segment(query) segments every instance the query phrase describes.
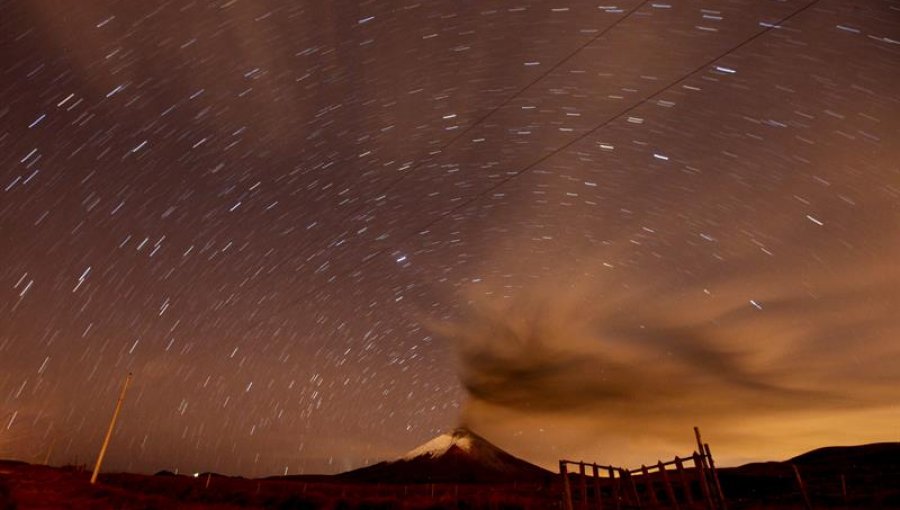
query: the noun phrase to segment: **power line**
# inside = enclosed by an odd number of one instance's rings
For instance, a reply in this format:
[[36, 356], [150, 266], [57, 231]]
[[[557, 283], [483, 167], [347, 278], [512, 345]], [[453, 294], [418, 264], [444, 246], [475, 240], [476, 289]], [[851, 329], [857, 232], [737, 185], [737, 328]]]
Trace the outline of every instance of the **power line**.
[[[552, 73], [590, 45], [600, 39], [650, 1], [644, 0], [586, 42], [575, 49], [538, 76], [477, 119], [467, 127], [460, 131], [447, 142], [438, 149], [438, 153], [443, 153], [470, 132], [512, 101]], [[404, 181], [428, 161], [420, 161], [409, 168], [403, 175], [389, 183], [373, 196], [384, 196], [398, 185]], [[368, 206], [364, 202], [341, 220], [342, 222], [354, 217]]]
[[[512, 174], [466, 200], [452, 207], [436, 218], [428, 222], [421, 227], [413, 230], [411, 234], [405, 236], [398, 241], [398, 245], [405, 243], [420, 233], [429, 229], [457, 211], [475, 202], [516, 178], [521, 176], [545, 161], [587, 138], [608, 125], [666, 92], [675, 86], [690, 79], [695, 75], [762, 36], [776, 29], [781, 28], [783, 24], [817, 4], [821, 0], [813, 0], [782, 18], [778, 22], [764, 25], [764, 29], [708, 60], [687, 73], [663, 86], [654, 92], [610, 117], [593, 128], [587, 131], [529, 164], [516, 173]], [[360, 267], [384, 253], [385, 249], [379, 249], [362, 261]], [[315, 289], [312, 295], [318, 294], [324, 287], [324, 284]], [[481, 122], [502, 106], [502, 105], [478, 121]], [[520, 91], [517, 95], [535, 83], [539, 78]], [[629, 15], [646, 2], [644, 2], [627, 14]], [[471, 130], [477, 122], [465, 130]], [[571, 58], [579, 49], [567, 58]], [[552, 68], [558, 68], [561, 62]], [[515, 97], [513, 95], [507, 102]]]

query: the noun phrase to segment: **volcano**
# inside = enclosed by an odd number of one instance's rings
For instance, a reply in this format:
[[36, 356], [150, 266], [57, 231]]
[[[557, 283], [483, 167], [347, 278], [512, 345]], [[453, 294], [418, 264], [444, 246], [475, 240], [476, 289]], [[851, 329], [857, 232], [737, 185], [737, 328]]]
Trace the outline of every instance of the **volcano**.
[[397, 483], [471, 483], [540, 482], [548, 481], [554, 477], [554, 473], [509, 454], [467, 428], [459, 428], [439, 436], [410, 451], [399, 459], [387, 461], [344, 473], [338, 476], [349, 481]]

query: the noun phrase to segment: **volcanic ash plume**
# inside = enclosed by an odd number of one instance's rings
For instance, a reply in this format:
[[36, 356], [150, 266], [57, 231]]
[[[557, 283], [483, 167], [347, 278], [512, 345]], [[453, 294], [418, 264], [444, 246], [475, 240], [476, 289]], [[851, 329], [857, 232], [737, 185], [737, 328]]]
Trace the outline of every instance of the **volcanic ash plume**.
[[[532, 428], [554, 428], [573, 432], [560, 441], [575, 443], [576, 449], [601, 437], [614, 438], [630, 451], [652, 445], [651, 450], [689, 445], [691, 426], [698, 424], [716, 428], [719, 437], [748, 446], [766, 434], [791, 434], [820, 414], [844, 413], [836, 423], [859, 418], [880, 407], [863, 390], [864, 384], [828, 384], [823, 373], [839, 363], [835, 353], [807, 353], [799, 363], [790, 353], [800, 348], [789, 334], [753, 338], [755, 333], [771, 331], [791, 314], [802, 317], [816, 310], [799, 310], [786, 296], [780, 303], [770, 299], [771, 314], [762, 316], [754, 306], [723, 295], [716, 306], [702, 306], [688, 301], [666, 298], [645, 289], [611, 298], [574, 286], [540, 286], [519, 293], [512, 298], [473, 297], [463, 319], [435, 326], [436, 333], [453, 340], [458, 356], [460, 381], [470, 396], [463, 422], [494, 434]], [[604, 455], [618, 455], [604, 446]]]

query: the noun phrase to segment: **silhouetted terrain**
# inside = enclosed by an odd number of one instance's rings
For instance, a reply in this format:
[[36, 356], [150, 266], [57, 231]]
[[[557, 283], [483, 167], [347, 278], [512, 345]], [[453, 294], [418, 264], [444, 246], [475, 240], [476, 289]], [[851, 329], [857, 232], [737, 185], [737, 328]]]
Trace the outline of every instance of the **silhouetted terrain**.
[[[205, 473], [195, 477], [162, 472], [152, 476], [122, 473], [102, 475], [97, 485], [90, 485], [88, 471], [70, 467], [57, 468], [12, 461], [0, 461], [0, 510], [27, 509], [183, 509], [188, 510], [265, 508], [287, 510], [339, 509], [354, 510], [439, 510], [443, 509], [536, 510], [561, 508], [561, 485], [559, 476], [511, 456], [480, 438], [458, 430], [437, 442], [429, 442], [401, 459], [333, 476], [318, 475], [249, 479]], [[731, 510], [752, 509], [804, 509], [792, 463], [806, 483], [813, 508], [858, 509], [900, 508], [900, 443], [883, 443], [859, 446], [821, 448], [783, 462], [755, 463], [718, 471]], [[507, 468], [533, 479], [500, 480]]]
[[861, 446], [827, 447], [811, 451], [783, 462], [754, 463], [734, 468], [726, 468], [719, 471], [724, 491], [730, 500], [765, 502], [772, 504], [787, 502], [800, 502], [802, 498], [792, 465], [796, 466], [807, 488], [814, 506], [839, 506], [844, 504], [844, 487], [846, 491], [847, 503], [860, 508], [900, 508], [900, 443], [876, 443]]

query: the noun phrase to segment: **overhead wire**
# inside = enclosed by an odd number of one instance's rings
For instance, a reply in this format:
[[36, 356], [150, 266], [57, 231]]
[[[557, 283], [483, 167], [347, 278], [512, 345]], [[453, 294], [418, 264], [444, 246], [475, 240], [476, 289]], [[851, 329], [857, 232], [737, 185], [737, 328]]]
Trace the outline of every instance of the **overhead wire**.
[[[542, 163], [582, 141], [617, 120], [658, 97], [673, 88], [712, 66], [716, 63], [766, 34], [778, 29], [785, 23], [817, 4], [821, 0], [812, 0], [773, 23], [762, 24], [764, 28], [733, 46], [700, 64], [688, 72], [669, 82], [633, 104], [619, 111], [597, 125], [550, 152], [540, 157], [523, 168], [445, 211], [440, 216], [425, 223], [397, 241], [397, 245], [403, 245], [422, 232], [427, 231], [454, 213], [470, 205], [531, 170]], [[386, 249], [379, 249], [366, 257], [361, 266], [383, 254]], [[329, 284], [330, 280], [307, 295], [315, 296]], [[472, 129], [477, 124], [473, 124], [468, 130]], [[489, 114], [481, 119], [483, 120], [490, 116]], [[636, 8], [628, 13], [635, 13]], [[553, 67], [558, 68], [561, 63]]]
[[[459, 132], [434, 152], [436, 154], [442, 154], [473, 130], [504, 107], [566, 63], [586, 48], [607, 34], [614, 28], [628, 19], [651, 0], [643, 0], [630, 9], [608, 26], [583, 43], [511, 95], [506, 98]], [[424, 160], [416, 163], [411, 166], [399, 177], [390, 182], [373, 195], [377, 197], [386, 195], [409, 177], [414, 174], [417, 169], [430, 161]], [[349, 214], [342, 218], [342, 222], [355, 217], [361, 212], [368, 207], [368, 203], [364, 202]]]

